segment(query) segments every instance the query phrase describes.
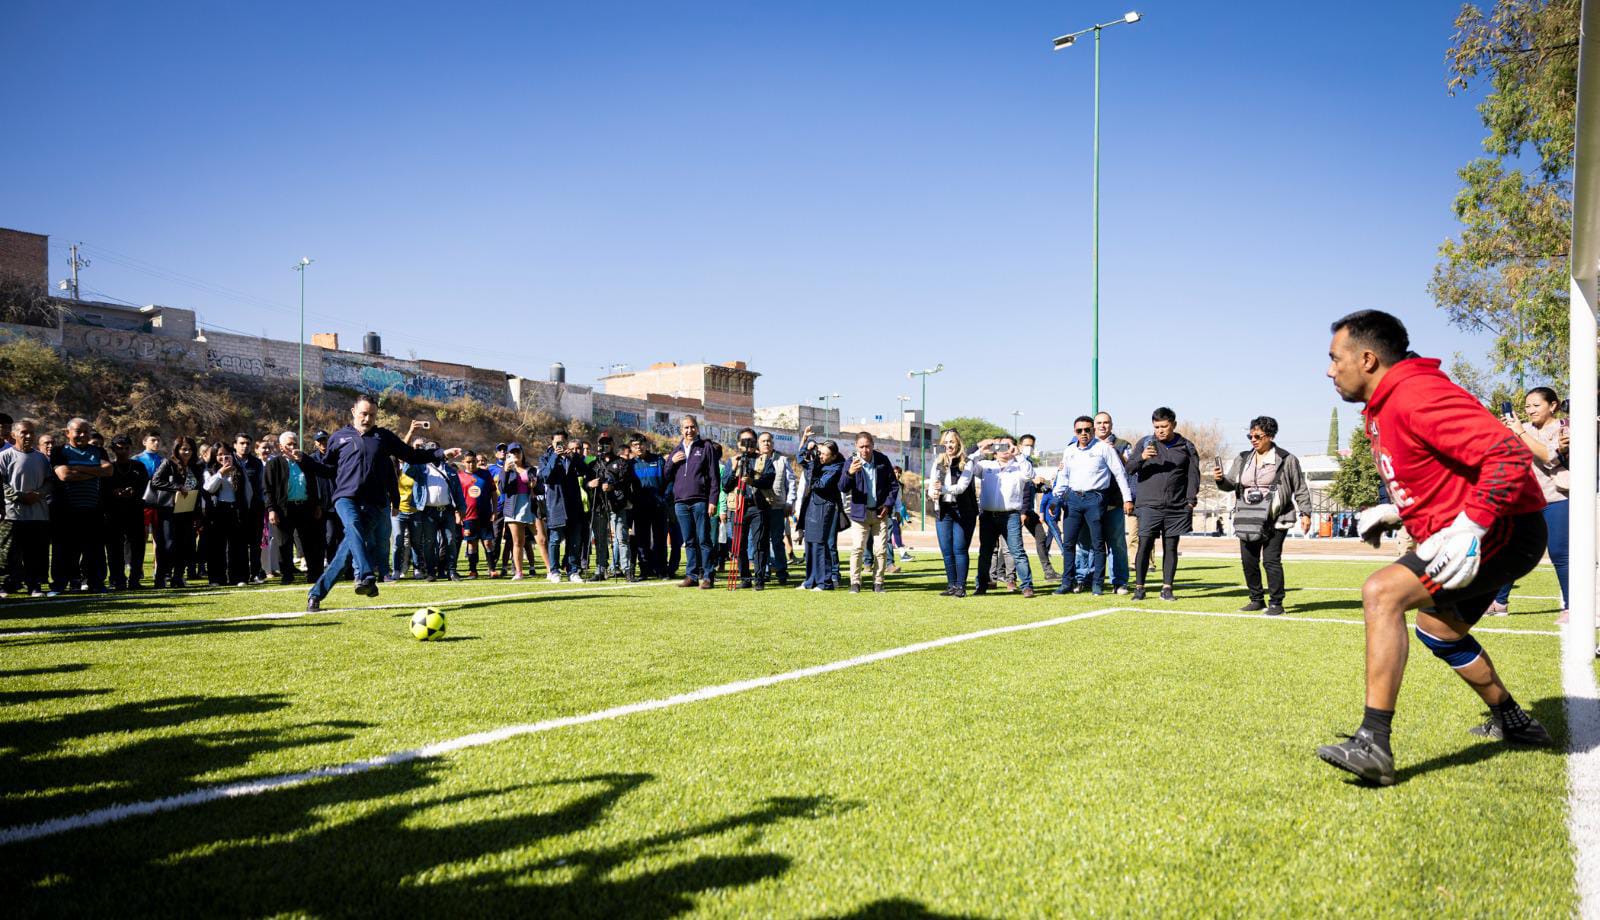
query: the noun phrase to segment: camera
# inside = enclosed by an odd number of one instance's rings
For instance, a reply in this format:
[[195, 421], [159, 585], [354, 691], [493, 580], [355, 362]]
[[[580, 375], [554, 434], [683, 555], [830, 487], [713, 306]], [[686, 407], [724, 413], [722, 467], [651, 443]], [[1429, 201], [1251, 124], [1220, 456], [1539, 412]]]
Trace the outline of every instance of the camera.
[[1014, 450], [1014, 444], [1008, 439], [1003, 439], [995, 442], [992, 446], [992, 450], [997, 453], [1009, 452]]
[[1242, 497], [1247, 504], [1259, 504], [1265, 500], [1266, 494], [1263, 490], [1255, 488], [1249, 488], [1244, 491]]

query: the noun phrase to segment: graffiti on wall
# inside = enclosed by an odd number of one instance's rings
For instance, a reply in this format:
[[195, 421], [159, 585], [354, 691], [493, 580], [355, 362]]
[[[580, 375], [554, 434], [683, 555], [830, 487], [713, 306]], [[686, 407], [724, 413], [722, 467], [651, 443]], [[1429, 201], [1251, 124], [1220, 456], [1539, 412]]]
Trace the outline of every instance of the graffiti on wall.
[[505, 405], [506, 396], [489, 385], [459, 377], [445, 376], [399, 364], [391, 365], [385, 362], [352, 360], [339, 356], [326, 356], [324, 360], [324, 385], [375, 393], [396, 391], [411, 397], [447, 402], [466, 397], [493, 405]]
[[84, 326], [68, 323], [63, 330], [67, 349], [72, 352], [85, 353], [128, 361], [155, 362], [177, 365], [191, 365], [199, 360], [192, 341], [122, 330]]
[[593, 412], [593, 419], [596, 427], [605, 428], [618, 428], [630, 430], [637, 430], [643, 425], [643, 419], [640, 413], [628, 411], [613, 411], [596, 408]]
[[266, 368], [262, 358], [250, 356], [225, 353], [209, 348], [207, 354], [208, 365], [211, 369], [226, 372], [260, 377], [265, 376]]

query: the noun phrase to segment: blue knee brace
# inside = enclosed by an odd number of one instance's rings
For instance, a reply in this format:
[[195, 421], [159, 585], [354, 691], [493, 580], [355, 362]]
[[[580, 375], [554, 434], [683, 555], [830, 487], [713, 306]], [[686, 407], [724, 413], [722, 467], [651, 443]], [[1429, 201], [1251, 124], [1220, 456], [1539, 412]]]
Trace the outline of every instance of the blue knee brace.
[[1416, 637], [1437, 657], [1455, 669], [1461, 669], [1471, 664], [1481, 656], [1482, 648], [1476, 639], [1469, 635], [1457, 640], [1444, 640], [1431, 635], [1417, 626], [1415, 630]]

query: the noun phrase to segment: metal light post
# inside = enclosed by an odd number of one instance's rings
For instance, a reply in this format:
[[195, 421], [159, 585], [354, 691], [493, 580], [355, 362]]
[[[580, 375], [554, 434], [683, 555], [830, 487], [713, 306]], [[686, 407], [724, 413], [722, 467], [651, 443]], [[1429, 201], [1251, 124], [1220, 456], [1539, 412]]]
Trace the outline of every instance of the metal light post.
[[1013, 418], [1013, 422], [1011, 434], [1012, 438], [1020, 437], [1019, 433], [1020, 429], [1020, 418], [1024, 413], [1020, 410], [1014, 410], [1012, 414]]
[[1120, 23], [1136, 23], [1142, 19], [1141, 14], [1130, 10], [1122, 18], [1055, 38], [1052, 49], [1058, 51], [1073, 45], [1078, 37], [1092, 32], [1095, 40], [1094, 73], [1093, 157], [1092, 310], [1092, 348], [1091, 393], [1092, 414], [1098, 414], [1099, 351], [1099, 225], [1100, 151], [1100, 40], [1102, 30]]
[[304, 414], [305, 392], [305, 376], [304, 357], [305, 335], [304, 323], [305, 309], [305, 277], [306, 269], [314, 260], [304, 256], [293, 268], [300, 274], [300, 311], [299, 352], [299, 402], [298, 445], [300, 449], [305, 450]]
[[831, 410], [831, 400], [841, 398], [841, 394], [835, 392], [831, 394], [825, 394], [816, 398], [824, 402], [824, 432], [826, 435], [826, 424], [828, 420], [828, 414]]
[[[926, 391], [927, 377], [943, 371], [943, 366], [940, 362], [934, 368], [907, 372], [907, 379], [921, 378], [921, 423], [923, 427], [919, 431], [917, 439], [919, 446], [919, 475], [925, 477], [927, 473], [926, 453], [927, 449], [926, 424]], [[922, 490], [921, 515], [919, 531], [926, 531], [927, 493], [925, 482]]]

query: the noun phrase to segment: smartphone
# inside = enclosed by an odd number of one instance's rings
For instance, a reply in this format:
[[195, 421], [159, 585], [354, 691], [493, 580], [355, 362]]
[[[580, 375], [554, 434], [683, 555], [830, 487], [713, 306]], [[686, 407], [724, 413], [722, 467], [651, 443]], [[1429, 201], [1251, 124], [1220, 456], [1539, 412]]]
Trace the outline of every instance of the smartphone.
[[1508, 401], [1504, 401], [1501, 405], [1502, 417], [1512, 417], [1514, 412], [1512, 402]]
[[997, 453], [1004, 452], [1008, 452], [1013, 449], [1012, 444], [1009, 440], [1001, 440], [993, 443], [993, 450]]

